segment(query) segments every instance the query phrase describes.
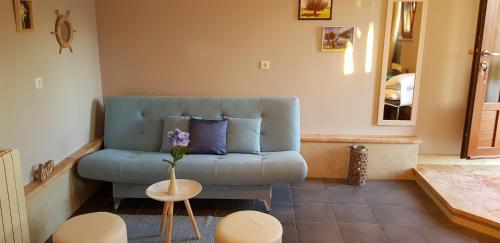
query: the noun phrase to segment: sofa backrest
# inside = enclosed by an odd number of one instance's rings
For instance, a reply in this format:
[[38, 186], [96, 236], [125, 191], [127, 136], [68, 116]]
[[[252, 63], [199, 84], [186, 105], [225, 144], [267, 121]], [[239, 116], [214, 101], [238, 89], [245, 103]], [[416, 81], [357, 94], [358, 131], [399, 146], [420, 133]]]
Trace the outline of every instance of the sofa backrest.
[[144, 151], [159, 151], [162, 143], [163, 119], [168, 116], [186, 116], [201, 117], [205, 119], [222, 119], [223, 116], [239, 118], [262, 118], [261, 131], [261, 151], [268, 152], [293, 150], [300, 151], [300, 111], [298, 98], [294, 97], [193, 97], [187, 96], [183, 97], [165, 96], [116, 96], [107, 98], [105, 102], [105, 127], [104, 144], [105, 148]]

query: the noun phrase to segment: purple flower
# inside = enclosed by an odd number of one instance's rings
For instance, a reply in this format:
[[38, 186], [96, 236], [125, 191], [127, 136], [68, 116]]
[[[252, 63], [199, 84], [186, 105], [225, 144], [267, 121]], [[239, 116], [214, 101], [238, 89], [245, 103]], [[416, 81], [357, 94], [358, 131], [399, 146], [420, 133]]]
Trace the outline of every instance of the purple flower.
[[187, 132], [182, 132], [179, 128], [178, 130], [177, 128], [172, 131], [169, 131], [167, 135], [168, 135], [169, 141], [172, 145], [174, 147], [180, 146], [183, 147], [189, 146], [188, 145], [190, 141], [189, 138], [189, 133]]

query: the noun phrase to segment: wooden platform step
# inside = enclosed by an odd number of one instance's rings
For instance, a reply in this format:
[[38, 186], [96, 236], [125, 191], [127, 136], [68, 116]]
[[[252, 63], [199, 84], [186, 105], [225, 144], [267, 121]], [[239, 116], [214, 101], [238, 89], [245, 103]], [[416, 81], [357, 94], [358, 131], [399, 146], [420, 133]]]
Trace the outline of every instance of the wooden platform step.
[[482, 165], [418, 165], [415, 171], [415, 175], [416, 181], [420, 186], [452, 221], [463, 226], [500, 239], [500, 166], [490, 165], [480, 166]]

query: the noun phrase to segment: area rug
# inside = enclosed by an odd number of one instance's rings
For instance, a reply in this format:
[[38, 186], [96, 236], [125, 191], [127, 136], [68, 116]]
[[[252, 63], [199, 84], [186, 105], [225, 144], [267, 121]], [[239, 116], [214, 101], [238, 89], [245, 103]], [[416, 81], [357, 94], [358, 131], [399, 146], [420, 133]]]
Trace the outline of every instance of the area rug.
[[[120, 215], [124, 220], [127, 226], [127, 230], [129, 243], [152, 243], [165, 242], [167, 233], [166, 228], [163, 237], [159, 235], [159, 230], [161, 222], [161, 215]], [[202, 239], [197, 241], [188, 216], [174, 216], [173, 223], [172, 238], [172, 242], [201, 243], [214, 243], [214, 233], [216, 225], [221, 218], [209, 216], [203, 217], [195, 217]]]

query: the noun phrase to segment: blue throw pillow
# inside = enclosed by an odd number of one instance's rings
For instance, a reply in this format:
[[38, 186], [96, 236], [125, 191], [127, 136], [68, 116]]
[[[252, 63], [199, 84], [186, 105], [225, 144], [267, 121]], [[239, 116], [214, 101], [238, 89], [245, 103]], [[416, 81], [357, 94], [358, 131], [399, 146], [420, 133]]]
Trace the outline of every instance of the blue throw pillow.
[[260, 138], [261, 128], [261, 118], [255, 118], [251, 119], [247, 118], [228, 118], [229, 122], [228, 124], [227, 139], [227, 151], [230, 153], [241, 153], [256, 154], [260, 154], [261, 150]]
[[226, 144], [227, 134], [228, 120], [207, 120], [195, 119], [191, 118], [189, 122], [190, 143], [189, 144], [189, 154], [207, 154], [224, 155], [227, 153]]

